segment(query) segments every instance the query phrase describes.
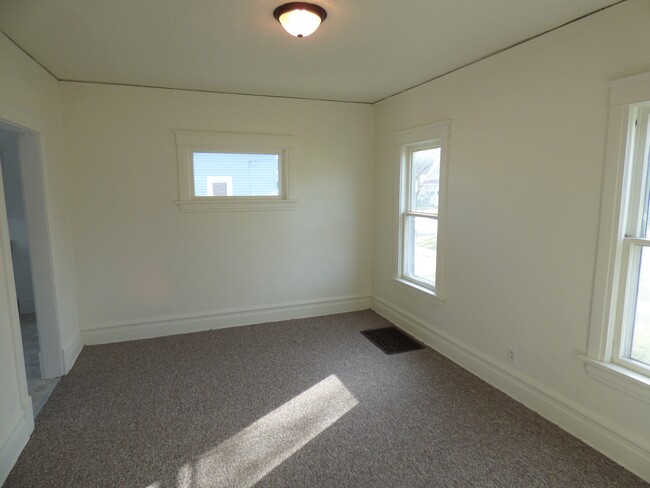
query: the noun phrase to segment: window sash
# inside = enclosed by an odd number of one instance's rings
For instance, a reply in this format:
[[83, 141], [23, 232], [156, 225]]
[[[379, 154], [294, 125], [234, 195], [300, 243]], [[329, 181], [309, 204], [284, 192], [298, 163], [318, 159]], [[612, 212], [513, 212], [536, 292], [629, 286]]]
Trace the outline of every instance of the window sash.
[[[192, 148], [190, 158], [190, 180], [191, 190], [190, 197], [194, 199], [220, 201], [226, 200], [230, 201], [235, 200], [248, 200], [253, 199], [276, 200], [281, 200], [286, 198], [285, 189], [285, 165], [283, 159], [283, 151], [258, 149], [236, 150], [227, 149], [225, 150], [199, 149]], [[195, 184], [196, 174], [196, 170], [195, 166], [196, 162], [195, 158], [197, 154], [204, 154], [245, 155], [277, 156], [277, 171], [278, 175], [277, 184], [278, 187], [276, 195], [264, 195], [260, 194], [216, 196], [214, 195], [197, 195], [197, 190]], [[232, 177], [235, 175], [226, 175]]]
[[647, 200], [650, 189], [648, 182], [648, 170], [647, 157], [650, 140], [647, 136], [650, 113], [650, 109], [646, 107], [641, 108], [637, 107], [633, 113], [634, 125], [628, 145], [632, 148], [630, 156], [632, 162], [631, 167], [632, 176], [629, 184], [628, 193], [626, 236], [645, 237], [644, 216], [647, 220]]
[[440, 216], [436, 213], [419, 212], [413, 211], [404, 211], [403, 214], [405, 216], [420, 217], [433, 219], [438, 220]]
[[623, 256], [621, 274], [623, 282], [619, 299], [620, 306], [615, 328], [612, 361], [620, 365], [646, 375], [650, 374], [650, 366], [631, 357], [632, 343], [635, 321], [641, 265], [642, 250], [646, 248], [650, 249], [650, 238], [627, 237], [623, 239], [622, 248]]
[[[436, 292], [437, 277], [434, 277], [434, 282], [415, 275], [415, 243], [411, 241], [414, 239], [415, 231], [409, 232], [409, 217], [422, 218], [434, 221], [439, 222], [439, 216], [433, 214], [418, 212], [404, 211], [402, 215], [401, 231], [402, 235], [402, 266], [400, 278], [414, 283], [418, 285]], [[436, 249], [435, 258], [436, 262], [435, 266], [437, 271], [439, 254]], [[413, 219], [413, 228], [415, 224]], [[438, 240], [436, 235], [436, 242]]]
[[439, 209], [435, 212], [430, 212], [414, 211], [413, 208], [413, 191], [415, 184], [413, 172], [413, 153], [429, 149], [442, 149], [441, 139], [434, 139], [436, 140], [422, 142], [413, 144], [409, 144], [406, 150], [405, 158], [407, 163], [406, 178], [406, 183], [401, 190], [405, 193], [403, 200], [403, 208], [405, 212], [422, 216], [439, 215]]
[[633, 108], [630, 114], [630, 129], [627, 143], [629, 174], [625, 187], [623, 213], [625, 235], [622, 240], [621, 247], [622, 257], [619, 280], [619, 294], [616, 298], [617, 310], [613, 337], [612, 362], [645, 375], [650, 375], [650, 366], [631, 357], [638, 300], [643, 248], [650, 248], [650, 239], [647, 235], [648, 205], [648, 197], [650, 189], [648, 152], [650, 147], [650, 139], [648, 135], [650, 115], [650, 108], [646, 106], [638, 106]]

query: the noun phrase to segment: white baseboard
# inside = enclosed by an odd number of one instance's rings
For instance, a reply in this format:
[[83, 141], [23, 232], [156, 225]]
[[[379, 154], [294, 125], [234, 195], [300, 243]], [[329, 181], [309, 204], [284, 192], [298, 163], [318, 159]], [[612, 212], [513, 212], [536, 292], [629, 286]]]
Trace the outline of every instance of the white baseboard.
[[64, 374], [68, 373], [76, 361], [84, 345], [80, 331], [79, 333], [78, 331], [71, 343], [64, 347], [62, 349], [64, 364]]
[[10, 472], [28, 441], [34, 427], [33, 414], [31, 408], [31, 400], [23, 406], [24, 409], [19, 411], [2, 427], [3, 431], [0, 443], [0, 486], [3, 485]]
[[584, 406], [577, 403], [503, 363], [498, 362], [493, 358], [432, 325], [428, 324], [401, 308], [381, 297], [372, 295], [372, 309], [404, 330], [461, 366], [541, 415], [612, 459], [645, 480], [650, 482], [650, 446], [647, 440], [598, 415]]
[[19, 306], [20, 312], [21, 314], [30, 313], [35, 313], [35, 304], [34, 299], [19, 299]]
[[371, 300], [369, 295], [330, 298], [287, 303], [261, 307], [254, 307], [226, 310], [200, 314], [192, 314], [158, 317], [140, 320], [119, 322], [96, 326], [82, 330], [83, 343], [90, 345], [150, 338], [246, 325], [309, 317], [369, 309]]

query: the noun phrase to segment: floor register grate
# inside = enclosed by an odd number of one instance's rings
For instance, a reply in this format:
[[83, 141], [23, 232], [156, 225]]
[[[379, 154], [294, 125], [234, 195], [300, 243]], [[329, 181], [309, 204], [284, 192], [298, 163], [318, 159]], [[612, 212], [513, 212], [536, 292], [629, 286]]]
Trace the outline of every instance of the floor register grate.
[[384, 328], [361, 331], [364, 336], [382, 350], [384, 353], [389, 355], [416, 350], [423, 349], [424, 346], [404, 333], [399, 329], [395, 327]]

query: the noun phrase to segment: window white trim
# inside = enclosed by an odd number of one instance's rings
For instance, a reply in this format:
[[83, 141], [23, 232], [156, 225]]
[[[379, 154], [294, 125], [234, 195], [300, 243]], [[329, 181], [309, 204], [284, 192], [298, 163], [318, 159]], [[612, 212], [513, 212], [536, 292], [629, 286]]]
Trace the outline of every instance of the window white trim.
[[635, 122], [636, 106], [650, 101], [650, 73], [609, 82], [609, 111], [598, 242], [596, 268], [595, 272], [589, 337], [586, 356], [581, 356], [590, 376], [606, 384], [616, 383], [618, 389], [638, 396], [638, 390], [650, 388], [650, 382], [637, 380], [641, 377], [650, 378], [647, 368], [637, 368], [633, 361], [619, 357], [620, 341], [625, 313], [622, 306], [624, 299], [623, 278], [627, 275], [626, 270], [629, 260], [629, 250], [632, 240], [626, 241], [627, 212], [626, 197], [633, 183], [631, 175], [633, 154], [629, 150], [634, 131], [630, 130]]
[[444, 301], [444, 297], [436, 295], [433, 291], [428, 288], [420, 286], [413, 282], [405, 280], [401, 278], [393, 278], [393, 283], [395, 288], [400, 291], [414, 297], [424, 301], [435, 306], [440, 306]]
[[[290, 165], [290, 156], [297, 140], [295, 136], [279, 135], [233, 133], [198, 131], [185, 131], [177, 130], [175, 133], [178, 159], [179, 199], [176, 203], [182, 212], [294, 210], [296, 201], [293, 197]], [[255, 153], [279, 154], [280, 196], [222, 197], [196, 197], [194, 193], [193, 156], [194, 152]]]
[[[452, 121], [446, 120], [439, 122], [399, 132], [394, 135], [394, 142], [396, 150], [398, 192], [397, 207], [397, 247], [394, 282], [396, 287], [405, 292], [430, 302], [440, 304], [444, 299], [444, 265], [446, 225], [447, 217], [447, 193], [449, 146], [449, 135]], [[438, 222], [438, 230], [436, 274], [436, 280], [435, 289], [427, 283], [418, 281], [404, 275], [404, 215], [420, 215], [416, 212], [409, 211], [407, 199], [410, 198], [410, 191], [404, 191], [407, 185], [411, 185], [410, 166], [410, 154], [415, 150], [432, 146], [441, 147], [439, 200], [437, 218], [427, 213], [426, 218], [435, 218]]]
[[595, 360], [586, 356], [579, 356], [585, 363], [585, 368], [588, 375], [594, 379], [619, 391], [650, 404], [650, 378], [646, 376], [614, 363]]

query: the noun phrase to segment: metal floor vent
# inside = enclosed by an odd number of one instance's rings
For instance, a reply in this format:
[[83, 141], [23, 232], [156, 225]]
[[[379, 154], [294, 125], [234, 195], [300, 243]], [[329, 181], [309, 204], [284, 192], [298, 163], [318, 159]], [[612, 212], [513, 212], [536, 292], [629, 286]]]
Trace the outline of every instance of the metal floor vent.
[[416, 350], [423, 349], [424, 346], [411, 338], [396, 327], [388, 327], [384, 328], [361, 331], [364, 336], [382, 350], [384, 353], [389, 355]]

